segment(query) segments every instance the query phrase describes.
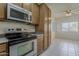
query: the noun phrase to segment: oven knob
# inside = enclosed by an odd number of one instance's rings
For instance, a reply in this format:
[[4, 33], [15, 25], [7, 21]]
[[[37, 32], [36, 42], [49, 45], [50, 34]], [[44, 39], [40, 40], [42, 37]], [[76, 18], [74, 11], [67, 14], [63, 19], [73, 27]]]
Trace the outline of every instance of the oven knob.
[[8, 29], [9, 32], [11, 29]]

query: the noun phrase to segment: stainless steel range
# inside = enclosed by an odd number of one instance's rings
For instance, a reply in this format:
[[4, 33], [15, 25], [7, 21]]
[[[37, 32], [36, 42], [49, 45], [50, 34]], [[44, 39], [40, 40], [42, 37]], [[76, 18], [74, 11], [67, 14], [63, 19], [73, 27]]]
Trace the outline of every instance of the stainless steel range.
[[[26, 29], [16, 28], [15, 29], [11, 28], [12, 29], [7, 29], [7, 31], [5, 35], [5, 36], [9, 41], [9, 55], [12, 56], [32, 56], [37, 55], [37, 43], [36, 36], [30, 34], [34, 33], [29, 31], [28, 33]], [[26, 30], [26, 31], [25, 32], [25, 30]]]

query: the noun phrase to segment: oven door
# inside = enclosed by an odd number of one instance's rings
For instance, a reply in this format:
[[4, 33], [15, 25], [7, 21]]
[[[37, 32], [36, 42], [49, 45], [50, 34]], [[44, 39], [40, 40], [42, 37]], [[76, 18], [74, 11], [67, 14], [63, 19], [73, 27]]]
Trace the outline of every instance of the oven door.
[[24, 10], [24, 9], [13, 4], [7, 4], [7, 19], [14, 20], [22, 21], [26, 22], [30, 19], [28, 19], [29, 15], [27, 14], [29, 14], [27, 10]]
[[24, 55], [28, 56], [32, 56], [37, 54], [36, 49], [37, 49], [36, 45], [35, 40], [30, 40], [32, 41], [29, 41], [21, 43], [14, 45], [10, 46], [10, 56], [26, 56]]

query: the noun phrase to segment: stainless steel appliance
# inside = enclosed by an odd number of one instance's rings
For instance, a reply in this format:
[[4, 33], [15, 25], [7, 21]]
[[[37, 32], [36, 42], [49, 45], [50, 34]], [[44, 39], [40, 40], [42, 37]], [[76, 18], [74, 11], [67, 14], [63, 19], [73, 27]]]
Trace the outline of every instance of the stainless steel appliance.
[[15, 28], [17, 29], [8, 29], [5, 35], [5, 36], [9, 41], [9, 55], [12, 56], [32, 56], [37, 55], [37, 43], [36, 36], [32, 35], [30, 34], [32, 33], [26, 32], [25, 33], [25, 28], [23, 32], [23, 29], [19, 28]]
[[32, 21], [31, 16], [32, 18], [32, 12], [31, 12], [20, 7], [10, 3], [8, 3], [7, 6], [7, 19], [12, 20], [14, 20], [26, 22], [31, 22]]

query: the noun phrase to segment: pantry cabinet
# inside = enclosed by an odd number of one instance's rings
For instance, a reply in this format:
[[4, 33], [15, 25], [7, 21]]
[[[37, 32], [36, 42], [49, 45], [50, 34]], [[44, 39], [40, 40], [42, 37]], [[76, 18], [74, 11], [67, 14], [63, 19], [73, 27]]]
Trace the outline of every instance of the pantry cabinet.
[[0, 43], [0, 56], [7, 56], [8, 54], [8, 43]]
[[46, 4], [41, 4], [40, 7], [40, 22], [39, 31], [43, 33], [44, 35], [44, 50], [47, 49], [48, 45], [48, 8]]
[[44, 4], [45, 13], [45, 17], [44, 24], [44, 49], [47, 49], [49, 45], [49, 33], [48, 35], [49, 31], [49, 22], [48, 24], [49, 20], [49, 9], [46, 4], [45, 6]]
[[49, 16], [48, 27], [49, 28], [48, 32], [49, 36], [49, 46], [51, 43], [51, 10], [49, 8]]
[[37, 55], [40, 55], [43, 51], [43, 34], [42, 34], [38, 36], [37, 37]]
[[44, 48], [45, 51], [49, 46], [51, 41], [51, 36], [50, 38], [51, 34], [50, 30], [51, 28], [50, 23], [50, 19], [51, 15], [50, 17], [51, 13], [47, 5], [45, 4], [40, 4], [40, 19], [39, 24], [40, 25], [36, 26], [36, 31], [39, 32], [43, 33], [44, 37], [43, 42], [44, 40], [43, 44], [45, 45], [43, 46]]

